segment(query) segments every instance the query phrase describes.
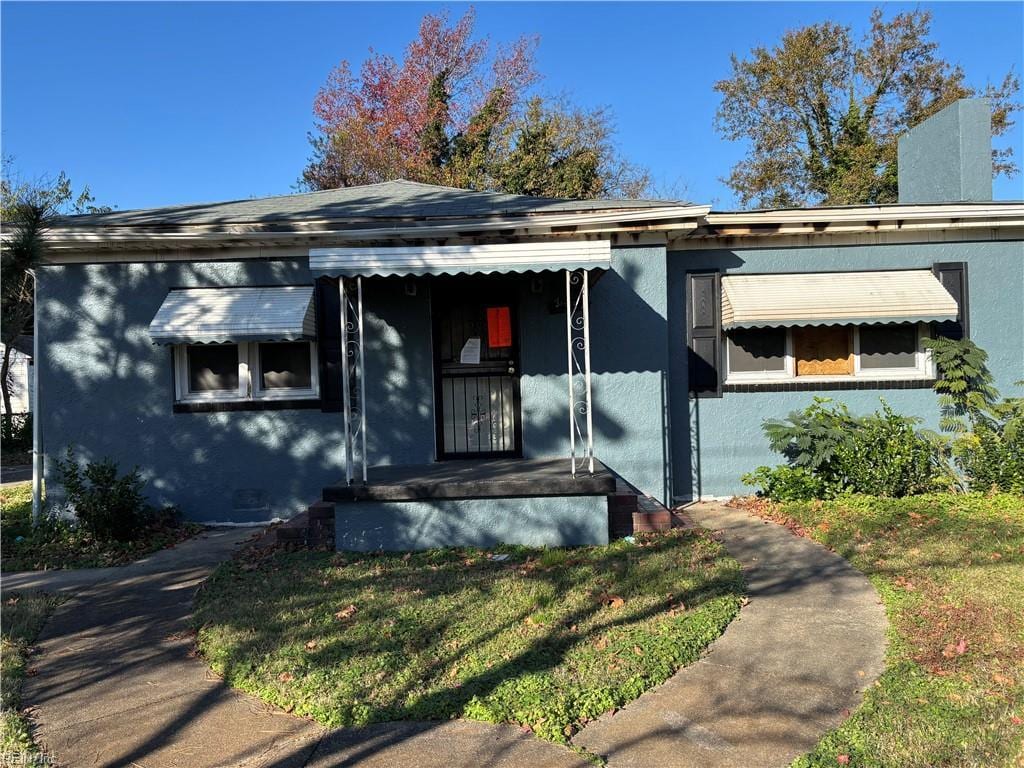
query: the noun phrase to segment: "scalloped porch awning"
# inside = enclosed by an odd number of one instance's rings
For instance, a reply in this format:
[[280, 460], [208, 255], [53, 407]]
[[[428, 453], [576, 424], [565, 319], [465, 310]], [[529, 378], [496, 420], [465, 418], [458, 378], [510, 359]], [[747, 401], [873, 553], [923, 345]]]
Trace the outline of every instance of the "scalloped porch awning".
[[149, 330], [153, 343], [161, 345], [235, 342], [246, 341], [290, 341], [316, 338], [313, 286], [277, 286], [273, 287], [235, 287], [171, 289], [150, 324]]
[[399, 247], [319, 248], [309, 250], [310, 269], [314, 276], [345, 277], [444, 275], [491, 273], [517, 273], [559, 270], [606, 269], [611, 266], [611, 246], [608, 240], [586, 241], [439, 246]]
[[958, 304], [929, 269], [919, 270], [732, 275], [722, 276], [722, 325], [723, 329], [740, 328], [920, 322], [937, 322], [957, 320]]

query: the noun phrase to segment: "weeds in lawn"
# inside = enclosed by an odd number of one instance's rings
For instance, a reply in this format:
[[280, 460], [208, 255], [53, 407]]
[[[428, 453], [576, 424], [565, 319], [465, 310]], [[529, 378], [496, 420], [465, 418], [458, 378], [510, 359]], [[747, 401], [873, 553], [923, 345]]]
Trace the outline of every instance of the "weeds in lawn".
[[34, 593], [23, 595], [6, 595], [0, 613], [0, 676], [3, 682], [0, 692], [0, 765], [34, 766], [47, 764], [45, 756], [41, 755], [33, 741], [29, 724], [21, 711], [21, 689], [24, 678], [30, 671], [28, 664], [32, 644], [58, 600], [51, 596]]
[[705, 532], [679, 531], [601, 547], [537, 550], [518, 547], [498, 547], [509, 559], [497, 562], [478, 549], [449, 549], [410, 554], [286, 553], [258, 563], [237, 562], [221, 567], [199, 596], [196, 615], [201, 649], [215, 670], [232, 684], [331, 727], [391, 720], [466, 718], [519, 724], [545, 739], [565, 743], [582, 724], [633, 699], [693, 660], [719, 635], [738, 610], [742, 585], [738, 564]]
[[794, 763], [801, 768], [847, 765], [875, 768], [957, 768], [1024, 765], [1024, 497], [1008, 494], [938, 494], [900, 499], [853, 496], [826, 502], [792, 502], [779, 504], [758, 500], [748, 504], [752, 509], [834, 549], [870, 576], [885, 602], [890, 621], [890, 640], [886, 672], [867, 693], [863, 704], [843, 726], [827, 736], [813, 753]]

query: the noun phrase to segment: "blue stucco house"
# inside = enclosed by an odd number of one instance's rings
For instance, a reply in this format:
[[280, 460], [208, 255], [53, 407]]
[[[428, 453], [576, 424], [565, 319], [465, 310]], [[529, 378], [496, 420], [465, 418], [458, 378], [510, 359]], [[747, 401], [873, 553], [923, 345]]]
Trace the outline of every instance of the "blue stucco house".
[[461, 543], [573, 544], [606, 542], [626, 499], [655, 516], [661, 505], [743, 492], [740, 475], [771, 460], [761, 421], [803, 406], [817, 393], [838, 396], [856, 412], [876, 409], [879, 397], [935, 426], [934, 370], [920, 340], [933, 333], [969, 335], [988, 351], [997, 383], [1007, 393], [1024, 374], [1024, 203], [992, 201], [988, 104], [963, 100], [904, 136], [899, 147], [900, 203], [889, 205], [727, 212], [674, 201], [554, 200], [438, 187], [402, 181], [280, 197], [69, 217], [48, 232], [48, 263], [38, 270], [39, 413], [48, 492], [60, 497], [52, 460], [72, 445], [81, 458], [111, 457], [144, 473], [153, 502], [177, 504], [190, 519], [214, 523], [256, 523], [292, 516], [311, 505], [320, 520], [333, 515], [337, 546], [349, 549], [408, 548]]

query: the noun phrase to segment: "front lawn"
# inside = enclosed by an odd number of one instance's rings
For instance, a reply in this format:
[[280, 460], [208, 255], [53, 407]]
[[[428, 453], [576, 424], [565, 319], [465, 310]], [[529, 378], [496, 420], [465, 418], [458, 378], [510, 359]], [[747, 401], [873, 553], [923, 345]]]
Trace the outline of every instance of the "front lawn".
[[814, 752], [793, 764], [799, 768], [848, 766], [910, 768], [1024, 766], [1024, 497], [1015, 495], [945, 494], [894, 499], [857, 496], [822, 502], [744, 502], [753, 510], [833, 549], [869, 575], [884, 600], [891, 625], [886, 672], [866, 694], [863, 705], [840, 728], [825, 737]]
[[21, 712], [21, 689], [24, 678], [31, 671], [28, 665], [31, 646], [57, 601], [55, 597], [33, 593], [24, 595], [7, 595], [0, 611], [0, 677], [4, 683], [0, 687], [0, 759], [3, 765], [31, 766], [48, 764], [32, 740], [30, 725]]
[[491, 553], [470, 549], [449, 549], [410, 554], [302, 553], [279, 554], [262, 561], [223, 564], [200, 593], [196, 613], [199, 647], [214, 669], [231, 684], [327, 726], [360, 725], [378, 721], [465, 718], [523, 725], [543, 738], [564, 743], [585, 722], [640, 695], [695, 659], [723, 630], [739, 609], [742, 587], [740, 567], [707, 532], [675, 531], [602, 547], [543, 550], [501, 546]]
[[0, 557], [4, 571], [39, 570], [112, 566], [130, 563], [149, 553], [172, 546], [196, 534], [203, 527], [190, 523], [181, 523], [169, 515], [156, 514], [148, 524], [141, 528], [132, 541], [124, 542], [96, 539], [83, 528], [71, 526], [68, 522], [47, 519], [34, 529], [31, 524], [31, 482], [0, 488]]

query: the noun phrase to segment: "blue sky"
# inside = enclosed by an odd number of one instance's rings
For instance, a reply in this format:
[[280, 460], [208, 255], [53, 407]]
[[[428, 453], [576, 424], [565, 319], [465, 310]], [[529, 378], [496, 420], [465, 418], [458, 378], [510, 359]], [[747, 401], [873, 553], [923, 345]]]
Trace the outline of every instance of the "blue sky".
[[[2, 147], [24, 179], [65, 170], [77, 185], [89, 183], [99, 203], [128, 208], [289, 193], [307, 159], [312, 100], [329, 71], [341, 58], [360, 63], [370, 47], [397, 55], [415, 34], [422, 13], [446, 7], [457, 17], [465, 4], [297, 3], [2, 3]], [[526, 34], [539, 34], [538, 65], [546, 92], [566, 92], [582, 105], [610, 105], [616, 116], [619, 146], [629, 158], [650, 168], [660, 189], [684, 188], [689, 199], [729, 209], [736, 201], [720, 179], [743, 153], [743, 146], [718, 138], [712, 123], [718, 99], [711, 85], [729, 74], [729, 54], [776, 42], [784, 30], [828, 18], [864, 30], [872, 5], [857, 3], [479, 3], [477, 31], [498, 42]], [[973, 84], [1000, 80], [1009, 68], [1024, 70], [1024, 3], [921, 3], [934, 13], [932, 33], [946, 59], [962, 64]], [[997, 199], [1024, 199], [1021, 176], [995, 181]], [[1019, 124], [1008, 138], [1024, 163], [1024, 140]], [[885, 6], [890, 14], [915, 5], [891, 3]]]

